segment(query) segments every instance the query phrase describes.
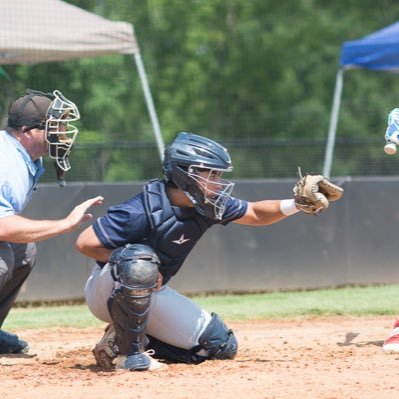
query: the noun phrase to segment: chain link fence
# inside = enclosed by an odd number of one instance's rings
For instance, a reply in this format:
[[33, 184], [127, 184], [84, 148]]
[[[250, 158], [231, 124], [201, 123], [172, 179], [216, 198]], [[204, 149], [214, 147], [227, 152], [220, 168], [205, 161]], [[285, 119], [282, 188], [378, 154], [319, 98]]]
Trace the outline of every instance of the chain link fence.
[[[303, 173], [322, 173], [325, 153], [326, 141], [310, 139], [284, 140], [273, 140], [245, 139], [221, 142], [229, 149], [233, 162], [234, 170], [230, 177], [234, 179], [279, 178], [296, 178], [297, 167], [301, 167]], [[71, 157], [72, 168], [66, 176], [67, 181], [110, 182], [135, 181], [148, 180], [153, 178], [162, 177], [159, 153], [156, 144], [152, 142], [120, 142], [108, 144], [76, 144]], [[331, 176], [392, 176], [399, 175], [399, 161], [396, 157], [385, 154], [383, 150], [384, 140], [378, 139], [369, 139], [337, 138], [334, 153]], [[52, 165], [47, 156], [44, 161], [47, 172], [40, 181], [45, 182], [53, 182], [54, 178], [51, 173]]]

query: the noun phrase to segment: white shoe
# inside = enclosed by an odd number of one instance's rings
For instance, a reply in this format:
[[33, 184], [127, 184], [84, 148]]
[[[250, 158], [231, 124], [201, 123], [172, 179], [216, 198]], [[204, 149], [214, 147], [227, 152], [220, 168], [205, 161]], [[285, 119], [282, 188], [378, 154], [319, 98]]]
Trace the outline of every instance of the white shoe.
[[123, 369], [131, 371], [152, 371], [168, 367], [164, 364], [159, 362], [151, 357], [155, 352], [154, 350], [148, 350], [148, 351], [141, 353], [134, 354], [127, 357], [126, 355], [118, 355], [115, 366], [116, 369]]

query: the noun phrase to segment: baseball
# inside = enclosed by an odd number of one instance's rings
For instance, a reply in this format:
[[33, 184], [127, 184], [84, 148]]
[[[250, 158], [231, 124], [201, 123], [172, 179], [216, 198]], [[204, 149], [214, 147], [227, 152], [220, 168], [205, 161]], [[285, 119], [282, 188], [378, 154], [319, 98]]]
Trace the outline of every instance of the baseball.
[[394, 155], [395, 154], [397, 150], [396, 148], [396, 144], [391, 142], [389, 143], [388, 143], [384, 146], [384, 150], [386, 154], [390, 155]]

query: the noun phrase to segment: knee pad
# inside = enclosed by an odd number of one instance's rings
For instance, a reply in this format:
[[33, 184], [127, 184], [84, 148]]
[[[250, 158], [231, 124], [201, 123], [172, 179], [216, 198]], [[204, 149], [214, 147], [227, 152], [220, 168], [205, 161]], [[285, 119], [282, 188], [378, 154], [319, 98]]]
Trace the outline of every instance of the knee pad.
[[238, 349], [238, 342], [232, 330], [227, 328], [223, 321], [219, 317], [216, 313], [212, 313], [212, 318], [199, 339], [200, 346], [207, 351], [209, 358], [218, 359], [231, 359], [235, 357]]
[[108, 308], [115, 327], [117, 343], [121, 354], [126, 355], [144, 351], [145, 338], [152, 292], [157, 285], [157, 277], [158, 273], [159, 259], [151, 248], [147, 246], [139, 244], [133, 244], [117, 249], [112, 253], [109, 261], [113, 275], [113, 277], [116, 282], [110, 298], [108, 300]]
[[160, 263], [159, 259], [151, 247], [141, 244], [130, 244], [113, 251], [109, 259], [112, 275], [115, 281], [130, 290], [142, 290], [149, 289], [151, 290], [157, 286], [158, 267]]

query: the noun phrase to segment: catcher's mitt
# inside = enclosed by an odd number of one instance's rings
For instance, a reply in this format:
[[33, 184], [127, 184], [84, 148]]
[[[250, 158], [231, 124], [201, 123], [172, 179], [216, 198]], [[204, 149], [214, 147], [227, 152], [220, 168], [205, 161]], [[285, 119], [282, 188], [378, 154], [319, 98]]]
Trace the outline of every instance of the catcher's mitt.
[[295, 185], [293, 189], [296, 207], [306, 213], [315, 215], [328, 208], [329, 202], [339, 200], [343, 193], [343, 189], [327, 180], [326, 178], [321, 175], [313, 175], [307, 174], [304, 176], [301, 175], [300, 168], [299, 173], [300, 180]]
[[115, 339], [116, 333], [113, 324], [108, 324], [106, 328], [103, 336], [99, 342], [95, 346], [92, 351], [95, 358], [98, 366], [105, 369], [111, 369], [113, 366], [113, 360], [117, 357], [118, 353], [118, 349], [115, 343]]

